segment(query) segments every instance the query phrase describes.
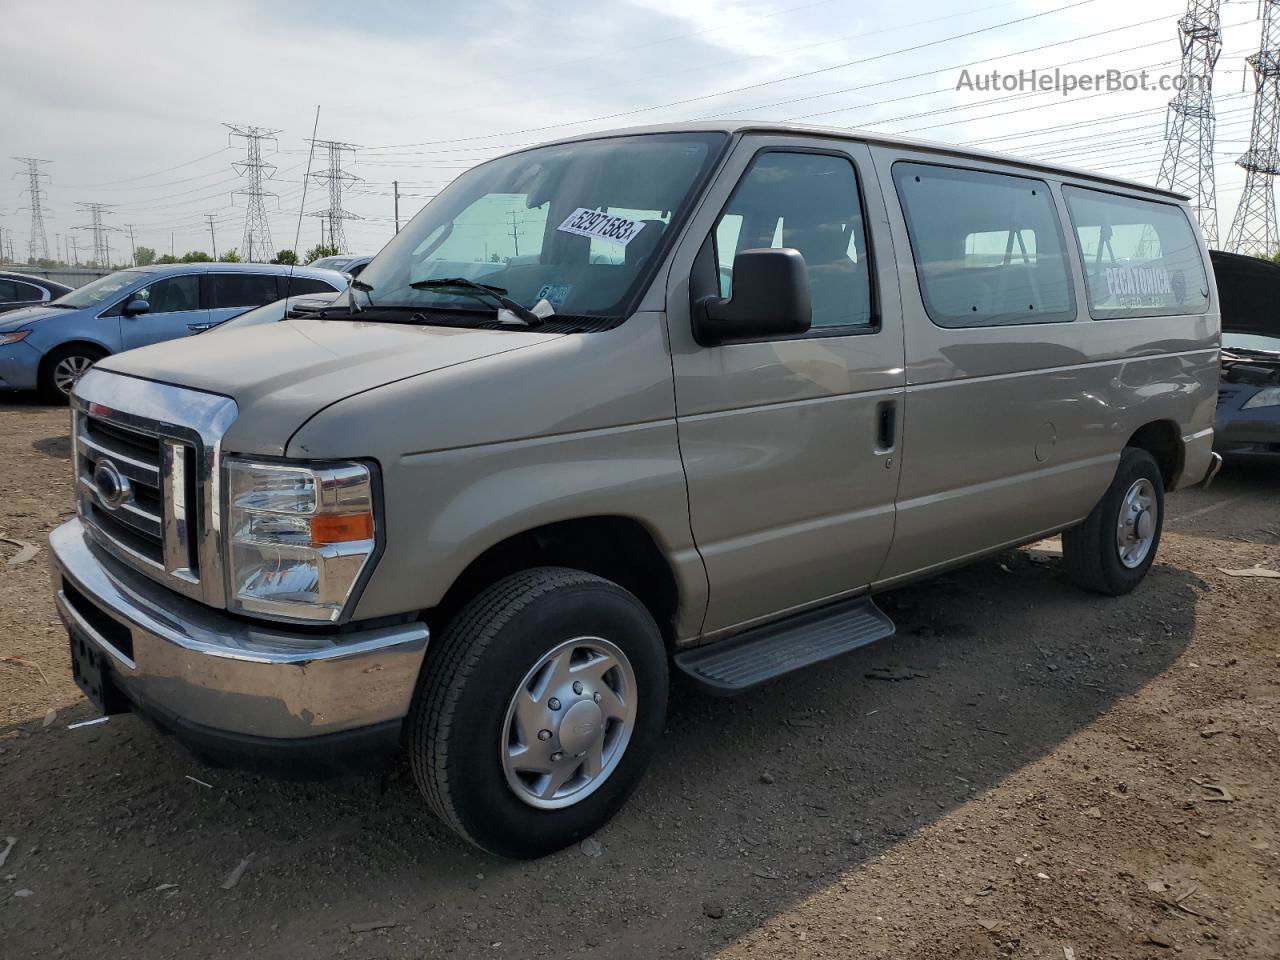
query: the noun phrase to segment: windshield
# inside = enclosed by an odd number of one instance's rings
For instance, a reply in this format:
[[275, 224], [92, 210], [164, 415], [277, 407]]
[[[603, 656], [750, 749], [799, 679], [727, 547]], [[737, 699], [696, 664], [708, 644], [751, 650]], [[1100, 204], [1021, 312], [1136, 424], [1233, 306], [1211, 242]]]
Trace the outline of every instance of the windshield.
[[120, 271], [91, 281], [52, 302], [76, 308], [95, 306], [111, 299], [122, 290], [146, 278], [148, 274], [137, 271]]
[[1221, 337], [1222, 347], [1229, 349], [1255, 350], [1276, 352], [1280, 352], [1280, 337], [1260, 335], [1223, 332]]
[[345, 256], [336, 256], [334, 257], [328, 257], [317, 260], [308, 265], [314, 268], [322, 268], [327, 269], [340, 270], [348, 264], [353, 258]]
[[397, 235], [359, 277], [369, 288], [369, 302], [377, 306], [479, 310], [476, 298], [448, 288], [414, 289], [411, 284], [434, 279], [460, 277], [501, 288], [516, 302], [528, 308], [544, 299], [561, 315], [618, 316], [663, 252], [671, 225], [680, 220], [727, 137], [713, 133], [635, 135], [541, 147], [495, 160], [473, 169], [453, 182]]

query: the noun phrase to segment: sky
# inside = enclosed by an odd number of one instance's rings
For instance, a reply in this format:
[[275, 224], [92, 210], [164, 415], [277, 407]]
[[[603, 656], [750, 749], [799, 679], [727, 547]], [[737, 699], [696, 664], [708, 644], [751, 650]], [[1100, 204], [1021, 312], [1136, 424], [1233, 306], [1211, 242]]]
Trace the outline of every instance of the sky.
[[[263, 154], [275, 166], [267, 206], [274, 249], [317, 244], [328, 187], [306, 177], [311, 135], [358, 145], [342, 162], [356, 177], [344, 195], [349, 252], [374, 254], [394, 233], [393, 181], [399, 181], [402, 222], [466, 168], [516, 147], [592, 130], [702, 118], [789, 120], [878, 130], [982, 147], [1152, 182], [1159, 171], [1169, 90], [1034, 93], [957, 88], [964, 75], [1060, 68], [1077, 74], [1147, 69], [1153, 79], [1179, 71], [1178, 19], [1186, 0], [1150, 0], [1126, 5], [1102, 0], [640, 0], [449, 3], [432, 0], [176, 3], [172, 0], [46, 0], [9, 6], [0, 36], [0, 115], [12, 121], [1, 136], [0, 227], [24, 260], [31, 228], [23, 167], [10, 156], [47, 158], [44, 207], [50, 248], [76, 242], [82, 261], [93, 247], [82, 202], [108, 203], [113, 260], [126, 263], [130, 239], [164, 253], [211, 249], [209, 214], [219, 252], [241, 245], [245, 216], [242, 180], [233, 167], [246, 148], [223, 124], [254, 125], [279, 131]], [[1253, 84], [1243, 59], [1260, 44], [1255, 2], [1223, 3], [1223, 49], [1213, 84], [1219, 125], [1216, 154], [1220, 234], [1226, 236], [1245, 175], [1233, 162], [1247, 144]], [[312, 170], [328, 166], [317, 153]]]

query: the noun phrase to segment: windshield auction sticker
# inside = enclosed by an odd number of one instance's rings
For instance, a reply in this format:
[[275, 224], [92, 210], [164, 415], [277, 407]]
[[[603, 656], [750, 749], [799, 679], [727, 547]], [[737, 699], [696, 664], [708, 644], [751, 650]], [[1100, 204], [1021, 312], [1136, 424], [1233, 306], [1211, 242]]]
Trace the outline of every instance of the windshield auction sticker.
[[611, 241], [625, 247], [645, 226], [644, 222], [585, 208], [578, 208], [558, 226], [557, 230], [575, 235]]

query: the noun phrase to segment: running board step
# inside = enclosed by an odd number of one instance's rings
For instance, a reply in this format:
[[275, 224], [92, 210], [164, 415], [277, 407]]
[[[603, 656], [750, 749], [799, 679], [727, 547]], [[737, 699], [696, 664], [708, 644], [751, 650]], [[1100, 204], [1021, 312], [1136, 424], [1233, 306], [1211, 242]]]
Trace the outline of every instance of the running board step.
[[862, 597], [799, 614], [781, 621], [748, 630], [740, 634], [677, 654], [674, 658], [676, 665], [697, 684], [712, 694], [726, 696], [738, 694], [780, 676], [830, 659], [876, 641], [892, 636], [896, 630], [894, 623], [869, 597]]

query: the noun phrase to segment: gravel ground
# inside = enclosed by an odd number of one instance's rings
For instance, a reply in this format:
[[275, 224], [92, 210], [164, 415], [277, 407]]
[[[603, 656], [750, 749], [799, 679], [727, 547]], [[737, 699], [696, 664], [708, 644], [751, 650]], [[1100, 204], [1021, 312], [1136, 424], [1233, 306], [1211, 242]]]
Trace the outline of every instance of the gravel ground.
[[897, 637], [729, 702], [676, 688], [665, 749], [627, 809], [593, 840], [533, 864], [496, 861], [464, 846], [428, 815], [403, 767], [384, 777], [295, 784], [202, 767], [131, 716], [70, 731], [68, 724], [94, 716], [70, 679], [65, 637], [51, 605], [43, 541], [71, 508], [66, 411], [13, 400], [0, 402], [0, 536], [40, 546], [36, 558], [10, 566], [20, 547], [0, 541], [0, 852], [0, 933], [0, 957], [55, 957], [661, 957], [1126, 958], [1276, 958], [1280, 952], [1280, 580], [1229, 578], [1220, 568], [1280, 567], [1280, 467], [1229, 465], [1213, 490], [1173, 494], [1159, 562], [1143, 587], [1121, 600], [1084, 595], [1065, 581], [1053, 556], [1019, 550], [887, 596], [884, 605], [901, 627]]

